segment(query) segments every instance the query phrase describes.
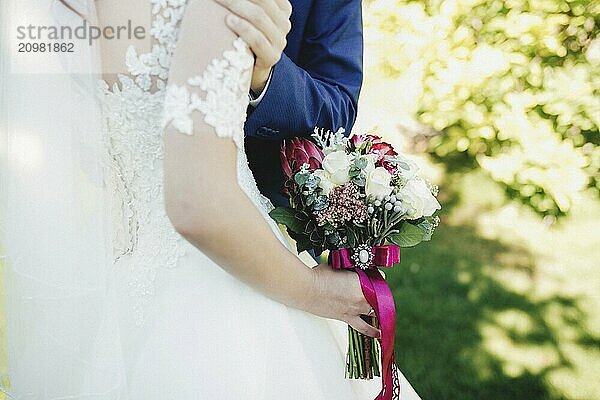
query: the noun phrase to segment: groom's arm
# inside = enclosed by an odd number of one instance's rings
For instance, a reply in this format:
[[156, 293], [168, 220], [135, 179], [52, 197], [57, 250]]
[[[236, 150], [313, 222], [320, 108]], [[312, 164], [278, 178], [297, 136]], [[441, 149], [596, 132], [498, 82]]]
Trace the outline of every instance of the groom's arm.
[[349, 132], [356, 119], [358, 97], [362, 83], [362, 66], [363, 46], [361, 0], [316, 0], [312, 8], [304, 36], [300, 61], [296, 64], [284, 54], [274, 67], [268, 86], [256, 108], [251, 109], [245, 128], [246, 135], [275, 140], [279, 140], [288, 137], [305, 135], [317, 127], [335, 130], [342, 126]]

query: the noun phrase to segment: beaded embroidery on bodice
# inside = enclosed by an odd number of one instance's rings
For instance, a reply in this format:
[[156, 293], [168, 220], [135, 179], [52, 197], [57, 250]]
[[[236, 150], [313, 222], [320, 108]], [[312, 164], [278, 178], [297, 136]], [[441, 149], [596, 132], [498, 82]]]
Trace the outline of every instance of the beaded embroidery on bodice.
[[[192, 134], [187, 115], [194, 111], [200, 111], [219, 136], [232, 137], [238, 147], [238, 183], [267, 220], [272, 205], [258, 190], [243, 149], [243, 127], [248, 93], [242, 94], [242, 104], [234, 82], [243, 78], [240, 71], [252, 65], [252, 59], [246, 52], [246, 44], [238, 38], [234, 43], [233, 50], [226, 51], [222, 60], [214, 60], [203, 76], [193, 78], [187, 83], [207, 93], [205, 100], [194, 94], [190, 95], [186, 88], [166, 87], [171, 57], [175, 48], [180, 23], [186, 9], [186, 0], [150, 0], [153, 5], [153, 21], [151, 33], [156, 42], [150, 53], [138, 55], [132, 46], [125, 56], [128, 74], [118, 74], [118, 81], [110, 86], [104, 81], [99, 81], [99, 93], [102, 104], [106, 152], [106, 188], [111, 201], [112, 235], [115, 265], [126, 269], [127, 286], [138, 325], [144, 323], [144, 310], [154, 293], [154, 283], [159, 269], [176, 267], [179, 258], [187, 251], [198, 251], [185, 243], [172, 226], [164, 210], [163, 193], [163, 127], [168, 120], [182, 133]], [[230, 79], [222, 79], [225, 73]]]

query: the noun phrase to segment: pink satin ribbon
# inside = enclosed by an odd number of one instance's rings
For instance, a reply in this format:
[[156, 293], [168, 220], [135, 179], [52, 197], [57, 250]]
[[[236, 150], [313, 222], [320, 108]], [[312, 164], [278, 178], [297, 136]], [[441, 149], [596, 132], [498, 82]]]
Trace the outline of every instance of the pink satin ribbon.
[[394, 371], [393, 365], [395, 361], [394, 349], [395, 331], [395, 306], [393, 297], [389, 287], [379, 271], [375, 266], [384, 267], [391, 267], [400, 261], [400, 248], [395, 245], [373, 247], [374, 259], [370, 269], [363, 270], [355, 266], [351, 258], [352, 249], [342, 249], [330, 251], [330, 263], [334, 269], [354, 269], [358, 275], [363, 293], [368, 303], [372, 306], [379, 321], [381, 332], [380, 342], [382, 355], [382, 390], [374, 400], [392, 400], [394, 388], [394, 381], [393, 377]]
[[[382, 246], [371, 247], [374, 255], [372, 266], [386, 267], [389, 268], [400, 261], [400, 248], [396, 245], [386, 245]], [[344, 248], [345, 249], [333, 250], [330, 251], [330, 263], [334, 269], [351, 269], [355, 268], [354, 262], [351, 258], [354, 249]]]

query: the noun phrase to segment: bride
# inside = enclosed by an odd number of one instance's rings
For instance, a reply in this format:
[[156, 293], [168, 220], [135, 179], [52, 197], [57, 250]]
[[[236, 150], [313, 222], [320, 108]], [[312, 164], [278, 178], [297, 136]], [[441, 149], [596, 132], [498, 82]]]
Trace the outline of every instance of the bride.
[[[225, 26], [226, 10], [212, 0], [101, 0], [82, 8], [80, 3], [53, 6], [54, 14], [64, 21], [81, 18], [72, 11], [84, 9], [81, 17], [100, 26], [118, 26], [129, 20], [151, 34], [144, 40], [101, 40], [100, 63], [92, 55], [67, 63], [63, 53], [61, 67], [70, 72], [83, 65], [88, 72], [101, 64], [95, 96], [91, 94], [90, 73], [20, 75], [4, 73], [5, 112], [3, 125], [7, 147], [3, 189], [5, 237], [9, 384], [3, 389], [10, 399], [29, 400], [76, 399], [139, 400], [232, 399], [298, 399], [375, 399], [381, 387], [379, 380], [363, 381], [345, 379], [345, 323], [368, 335], [377, 336], [379, 331], [359, 318], [370, 311], [355, 273], [305, 264], [294, 253], [275, 223], [268, 216], [272, 204], [259, 193], [247, 163], [243, 146], [243, 132], [253, 58], [246, 44]], [[407, 381], [399, 374], [401, 399], [419, 399]]]

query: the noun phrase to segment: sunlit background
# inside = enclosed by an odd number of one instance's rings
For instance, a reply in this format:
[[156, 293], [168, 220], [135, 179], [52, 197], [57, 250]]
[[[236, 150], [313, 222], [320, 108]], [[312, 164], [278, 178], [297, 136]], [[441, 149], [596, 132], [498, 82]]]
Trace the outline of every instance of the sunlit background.
[[[600, 400], [600, 135], [600, 1], [586, 0], [449, 0], [445, 1], [365, 0], [364, 5], [365, 41], [365, 79], [356, 131], [377, 132], [414, 157], [432, 181], [441, 186], [440, 199], [444, 207], [442, 223], [431, 242], [403, 251], [401, 265], [387, 274], [396, 299], [398, 318], [396, 351], [398, 364], [424, 400], [453, 399]], [[7, 365], [4, 347], [0, 345], [0, 378]], [[4, 329], [0, 328], [0, 343], [4, 343]]]
[[378, 132], [418, 160], [428, 176], [441, 187], [440, 200], [444, 206], [442, 223], [431, 242], [403, 251], [401, 266], [388, 274], [396, 300], [398, 315], [396, 352], [398, 364], [423, 399], [497, 400], [600, 399], [600, 133], [600, 2], [579, 0], [448, 0], [444, 1], [364, 0], [366, 82], [361, 97], [357, 130]]

